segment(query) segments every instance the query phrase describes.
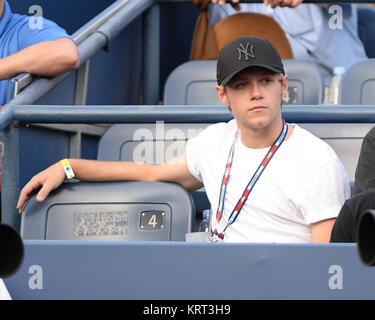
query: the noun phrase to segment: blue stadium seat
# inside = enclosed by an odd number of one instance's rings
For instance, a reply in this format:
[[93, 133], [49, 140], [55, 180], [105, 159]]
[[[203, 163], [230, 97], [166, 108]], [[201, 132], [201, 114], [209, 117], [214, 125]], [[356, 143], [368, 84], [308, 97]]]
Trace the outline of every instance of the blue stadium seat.
[[[166, 82], [164, 90], [164, 104], [169, 105], [222, 105], [216, 93], [216, 60], [211, 60], [201, 61], [188, 61], [177, 67], [169, 76]], [[283, 60], [286, 72], [289, 78], [289, 96], [284, 100], [284, 104], [292, 104], [299, 105], [310, 104], [312, 105], [321, 103], [323, 95], [323, 81], [321, 75], [315, 66], [311, 63], [292, 59], [294, 60]]]
[[340, 93], [341, 104], [348, 105], [375, 105], [375, 59], [370, 59], [358, 63], [353, 66], [344, 74], [341, 85], [341, 95]]
[[289, 84], [289, 100], [284, 99], [282, 103], [292, 105], [316, 105], [322, 103], [324, 90], [323, 78], [316, 66], [312, 63], [293, 59], [294, 60], [283, 60], [285, 71], [288, 76]]
[[375, 8], [371, 7], [367, 5], [358, 6], [358, 33], [361, 40], [365, 48], [366, 53], [369, 58], [375, 58], [375, 41], [374, 43], [375, 35]]
[[191, 123], [181, 124], [176, 124], [157, 122], [155, 123], [123, 124], [114, 124], [107, 129], [102, 136], [99, 142], [97, 159], [103, 161], [131, 161], [152, 164], [160, 164], [174, 159], [184, 154], [187, 141], [205, 128], [208, 124]]
[[[105, 161], [128, 161], [152, 164], [158, 164], [175, 159], [184, 154], [187, 141], [205, 128], [209, 124], [193, 124], [195, 123], [179, 124], [157, 123], [156, 124], [142, 123], [140, 124], [115, 124], [108, 128], [102, 136], [99, 142], [98, 149], [98, 160]], [[198, 191], [192, 193], [195, 204], [196, 212], [202, 212], [202, 210], [210, 208], [210, 204], [205, 193], [203, 188]]]
[[71, 181], [65, 183], [59, 188], [51, 193], [47, 199], [41, 203], [35, 200], [35, 196], [31, 197], [26, 206], [21, 221], [21, 236], [26, 240], [83, 240], [106, 241], [184, 241], [186, 233], [191, 232], [195, 222], [195, 209], [190, 194], [183, 188], [177, 184], [164, 182], [76, 182]]
[[199, 60], [195, 61], [189, 61], [182, 64], [175, 68], [168, 77], [165, 84], [164, 93], [164, 104], [169, 105], [223, 105], [216, 94], [216, 60]]

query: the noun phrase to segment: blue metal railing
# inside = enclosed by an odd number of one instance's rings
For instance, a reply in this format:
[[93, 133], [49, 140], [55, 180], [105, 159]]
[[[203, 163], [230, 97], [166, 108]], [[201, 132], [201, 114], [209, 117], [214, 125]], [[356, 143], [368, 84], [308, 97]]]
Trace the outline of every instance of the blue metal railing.
[[[173, 106], [161, 106], [157, 105], [147, 106], [143, 105], [119, 106], [53, 106], [23, 105], [21, 106], [15, 106], [0, 113], [0, 131], [5, 129], [15, 122], [30, 123], [147, 123], [151, 123], [157, 121], [163, 121], [173, 123], [214, 123], [231, 120], [233, 116], [225, 106], [200, 106], [196, 105], [192, 106], [179, 105]], [[283, 106], [283, 114], [287, 122], [308, 123], [375, 123], [375, 106], [365, 105], [347, 106], [306, 105], [298, 106]]]
[[[80, 65], [82, 65], [98, 52], [108, 45], [110, 41], [114, 39], [117, 35], [140, 15], [152, 6], [157, 0], [118, 0], [105, 10], [75, 32], [72, 36], [78, 46], [80, 58]], [[31, 104], [39, 99], [69, 76], [72, 72], [68, 72], [51, 79], [42, 77], [38, 78], [6, 105], [3, 107], [6, 108], [16, 105], [22, 105]]]
[[[21, 185], [19, 164], [21, 153], [18, 147], [20, 126], [32, 123], [150, 123], [160, 120], [170, 123], [213, 123], [232, 120], [233, 116], [226, 107], [222, 106], [87, 106], [83, 107], [71, 106], [43, 106], [32, 105], [28, 106], [14, 106], [0, 113], [0, 126], [6, 151], [3, 158], [2, 195], [2, 221], [17, 228], [19, 228], [19, 216], [16, 209], [16, 205]], [[375, 123], [375, 106], [284, 106], [283, 115], [286, 121], [297, 123]]]

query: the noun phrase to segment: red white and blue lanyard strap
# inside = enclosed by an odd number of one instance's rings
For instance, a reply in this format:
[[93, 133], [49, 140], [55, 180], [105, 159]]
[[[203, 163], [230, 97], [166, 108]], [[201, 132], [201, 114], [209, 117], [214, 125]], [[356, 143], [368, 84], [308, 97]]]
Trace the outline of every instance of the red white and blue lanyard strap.
[[[229, 218], [227, 224], [224, 229], [220, 234], [216, 227], [212, 232], [212, 234], [217, 236], [221, 239], [225, 238], [224, 237], [224, 233], [229, 226], [236, 220], [250, 193], [266, 167], [274, 155], [285, 139], [286, 135], [288, 131], [288, 126], [283, 120], [283, 127], [280, 134], [271, 147], [253, 175], [246, 187], [241, 197], [238, 201]], [[231, 168], [232, 166], [235, 149], [235, 145], [239, 134], [239, 130], [237, 130], [230, 150], [221, 186], [218, 207], [216, 215], [216, 221], [218, 225], [220, 221], [224, 210], [224, 203], [226, 191], [227, 186], [229, 181]]]

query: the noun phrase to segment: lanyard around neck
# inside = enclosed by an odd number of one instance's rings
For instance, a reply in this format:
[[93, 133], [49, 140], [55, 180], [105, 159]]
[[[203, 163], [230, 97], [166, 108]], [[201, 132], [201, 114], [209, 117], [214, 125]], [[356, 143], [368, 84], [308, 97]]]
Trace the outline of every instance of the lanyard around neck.
[[[227, 224], [221, 233], [219, 233], [216, 227], [211, 233], [222, 239], [224, 238], [224, 233], [226, 230], [237, 218], [249, 195], [253, 189], [256, 183], [259, 179], [264, 170], [274, 155], [285, 139], [286, 135], [288, 131], [288, 126], [284, 120], [283, 123], [283, 127], [278, 137], [274, 142], [263, 159], [247, 185], [243, 193], [229, 217]], [[216, 224], [218, 225], [220, 222], [223, 214], [224, 208], [224, 203], [227, 185], [230, 177], [230, 173], [233, 161], [235, 149], [235, 145], [239, 134], [239, 130], [237, 129], [229, 154], [225, 170], [222, 181], [219, 198], [219, 202], [217, 211], [216, 216]]]

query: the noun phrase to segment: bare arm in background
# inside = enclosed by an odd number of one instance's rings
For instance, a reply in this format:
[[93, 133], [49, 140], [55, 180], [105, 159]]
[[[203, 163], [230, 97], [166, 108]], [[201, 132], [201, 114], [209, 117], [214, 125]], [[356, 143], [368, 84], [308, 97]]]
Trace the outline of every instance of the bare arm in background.
[[78, 68], [79, 64], [79, 56], [78, 49], [74, 42], [68, 38], [61, 38], [56, 40], [41, 42], [28, 47], [14, 54], [0, 60], [0, 80], [11, 78], [23, 72], [41, 75], [44, 76], [54, 76]]

